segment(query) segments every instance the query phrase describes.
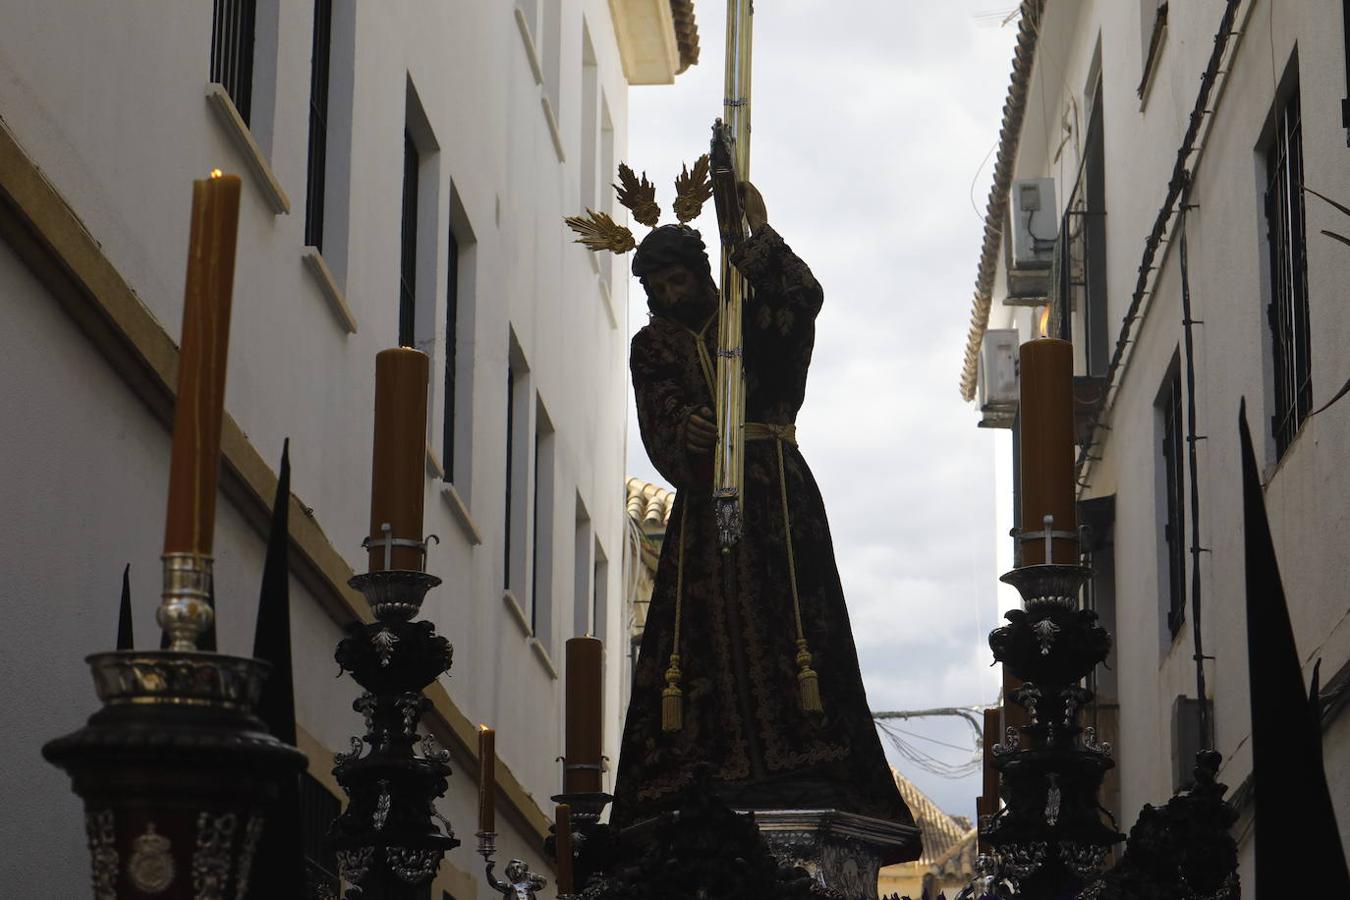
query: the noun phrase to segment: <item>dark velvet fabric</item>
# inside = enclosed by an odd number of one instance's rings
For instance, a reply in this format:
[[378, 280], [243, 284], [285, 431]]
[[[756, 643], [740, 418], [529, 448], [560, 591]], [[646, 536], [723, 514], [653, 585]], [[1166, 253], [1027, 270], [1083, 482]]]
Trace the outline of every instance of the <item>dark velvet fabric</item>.
[[[643, 441], [654, 464], [678, 491], [659, 565], [622, 743], [612, 820], [621, 826], [676, 806], [700, 766], [711, 766], [715, 789], [732, 805], [753, 808], [834, 808], [904, 823], [913, 821], [893, 781], [867, 706], [822, 498], [805, 459], [794, 445], [783, 445], [789, 510], [804, 630], [820, 680], [824, 714], [810, 715], [799, 710], [794, 619], [775, 440], [756, 440], [745, 445], [744, 536], [734, 553], [725, 557], [718, 548], [711, 501], [712, 455], [687, 450], [683, 426], [692, 411], [715, 405], [700, 362], [693, 330], [658, 314], [633, 338], [631, 366]], [[743, 313], [748, 422], [792, 424], [802, 403], [822, 291], [808, 268], [767, 225], [742, 245], [733, 261], [754, 288]], [[677, 573], [682, 543], [684, 564], [680, 643], [684, 725], [669, 735], [661, 730], [661, 694], [673, 642]], [[716, 360], [716, 322], [703, 334], [710, 357]]]

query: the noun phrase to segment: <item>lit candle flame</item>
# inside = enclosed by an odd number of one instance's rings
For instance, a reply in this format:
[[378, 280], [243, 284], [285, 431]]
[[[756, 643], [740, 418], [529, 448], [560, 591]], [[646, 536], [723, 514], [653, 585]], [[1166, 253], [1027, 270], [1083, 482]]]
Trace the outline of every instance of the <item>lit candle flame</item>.
[[223, 174], [222, 170], [218, 168], [212, 170], [210, 174], [210, 178], [215, 179], [221, 178]]
[[1043, 309], [1039, 319], [1039, 337], [1044, 338], [1048, 337], [1050, 313], [1050, 308], [1047, 304]]

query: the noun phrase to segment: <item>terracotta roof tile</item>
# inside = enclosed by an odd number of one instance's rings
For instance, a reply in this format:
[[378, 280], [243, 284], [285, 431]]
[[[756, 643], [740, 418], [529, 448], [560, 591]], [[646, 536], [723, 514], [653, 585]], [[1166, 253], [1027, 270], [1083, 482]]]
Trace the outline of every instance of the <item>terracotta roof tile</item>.
[[645, 528], [667, 526], [675, 498], [675, 492], [647, 482], [635, 477], [628, 477], [626, 484], [626, 506], [629, 517], [637, 524]]
[[680, 66], [676, 74], [682, 73], [699, 61], [700, 50], [698, 29], [695, 17], [693, 0], [670, 0], [680, 58]]
[[1003, 108], [1003, 118], [992, 186], [987, 203], [983, 240], [960, 384], [961, 395], [967, 402], [975, 398], [980, 346], [988, 323], [992, 299], [992, 288], [1000, 249], [1009, 188], [1012, 180], [1041, 19], [1046, 0], [1023, 0], [1020, 10], [1021, 16], [1008, 95]]
[[892, 767], [892, 773], [898, 788], [920, 830], [923, 846], [922, 856], [915, 862], [920, 866], [925, 867], [939, 863], [949, 857], [974, 831], [967, 823], [963, 823], [942, 811], [933, 801], [904, 776]]

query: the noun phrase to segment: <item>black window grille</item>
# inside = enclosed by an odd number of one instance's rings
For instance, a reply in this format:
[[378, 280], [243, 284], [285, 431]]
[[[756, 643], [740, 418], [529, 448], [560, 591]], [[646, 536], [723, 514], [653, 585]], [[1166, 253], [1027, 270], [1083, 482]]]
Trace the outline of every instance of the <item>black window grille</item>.
[[457, 356], [459, 248], [452, 228], [448, 236], [445, 347], [444, 409], [443, 426], [443, 458], [444, 480], [454, 482], [455, 460], [456, 394]]
[[1168, 578], [1169, 584], [1167, 620], [1170, 632], [1175, 637], [1184, 621], [1186, 563], [1184, 514], [1185, 508], [1183, 459], [1184, 427], [1182, 416], [1182, 391], [1179, 368], [1174, 368], [1168, 378], [1160, 399], [1160, 409], [1163, 419], [1162, 453], [1165, 485], [1165, 511], [1164, 534], [1167, 551]]
[[1272, 340], [1274, 379], [1272, 429], [1278, 458], [1283, 456], [1311, 409], [1312, 393], [1304, 202], [1302, 193], [1303, 175], [1300, 109], [1296, 84], [1288, 100], [1276, 110], [1273, 135], [1268, 151], [1268, 182], [1265, 200], [1270, 257], [1271, 301], [1267, 309]]
[[312, 47], [309, 117], [308, 170], [306, 196], [305, 244], [322, 250], [327, 136], [332, 14], [332, 0], [315, 0]]
[[513, 519], [513, 483], [515, 423], [515, 401], [516, 375], [513, 367], [508, 365], [506, 414], [505, 479], [505, 508], [503, 544], [504, 548], [504, 589], [509, 590], [512, 585], [512, 541]]
[[223, 85], [246, 125], [250, 122], [255, 30], [256, 24], [256, 0], [214, 0], [214, 9], [210, 68], [212, 81]]
[[341, 805], [337, 797], [309, 774], [303, 774], [301, 778], [300, 799], [301, 845], [305, 863], [306, 897], [336, 897], [339, 887], [336, 851], [326, 845], [326, 836], [330, 826], [340, 813]]
[[401, 262], [398, 337], [400, 346], [412, 347], [415, 342], [415, 282], [417, 239], [418, 171], [418, 154], [411, 135], [405, 131], [401, 239]]

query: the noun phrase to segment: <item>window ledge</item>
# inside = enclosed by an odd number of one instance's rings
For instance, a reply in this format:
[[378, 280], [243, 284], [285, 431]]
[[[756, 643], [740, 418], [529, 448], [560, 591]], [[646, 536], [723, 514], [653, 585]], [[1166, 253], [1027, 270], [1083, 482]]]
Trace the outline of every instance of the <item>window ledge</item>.
[[559, 127], [551, 102], [546, 95], [541, 98], [541, 103], [557, 157], [560, 163], [565, 162], [565, 153]]
[[429, 477], [439, 480], [444, 480], [445, 474], [443, 467], [429, 441], [426, 445], [425, 466], [426, 472]]
[[289, 214], [290, 202], [249, 128], [242, 118], [224, 86], [218, 83], [212, 82], [207, 85], [206, 96], [218, 119], [240, 151], [267, 203], [274, 214]]
[[533, 630], [525, 613], [511, 590], [503, 590], [502, 600], [511, 616], [526, 638], [532, 640], [534, 636]]
[[522, 9], [516, 8], [514, 12], [516, 22], [524, 45], [527, 58], [536, 84], [543, 84], [542, 68], [537, 50], [531, 31], [530, 26]]
[[543, 667], [553, 680], [559, 680], [559, 674], [549, 654], [541, 641], [536, 638], [531, 638], [529, 642], [532, 651]]
[[[1263, 492], [1268, 491], [1276, 478], [1290, 460], [1301, 443], [1303, 436], [1310, 431], [1310, 424], [1313, 418], [1310, 414], [1300, 423], [1293, 437], [1283, 453], [1271, 464], [1266, 467], [1263, 473], [1262, 486]], [[1266, 419], [1266, 438], [1273, 451], [1273, 441], [1269, 432], [1269, 419]]]
[[1137, 89], [1141, 110], [1146, 105], [1161, 55], [1167, 32], [1168, 4], [1159, 5], [1150, 37], [1150, 42], [1145, 57], [1141, 81]]
[[441, 496], [451, 510], [452, 516], [461, 529], [471, 546], [480, 546], [483, 542], [482, 534], [474, 522], [466, 505], [452, 484], [446, 482], [441, 488]]
[[331, 271], [318, 248], [312, 246], [308, 246], [303, 249], [302, 257], [305, 267], [316, 280], [321, 293], [334, 317], [346, 334], [356, 334], [357, 324], [341, 290], [338, 286]]

